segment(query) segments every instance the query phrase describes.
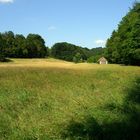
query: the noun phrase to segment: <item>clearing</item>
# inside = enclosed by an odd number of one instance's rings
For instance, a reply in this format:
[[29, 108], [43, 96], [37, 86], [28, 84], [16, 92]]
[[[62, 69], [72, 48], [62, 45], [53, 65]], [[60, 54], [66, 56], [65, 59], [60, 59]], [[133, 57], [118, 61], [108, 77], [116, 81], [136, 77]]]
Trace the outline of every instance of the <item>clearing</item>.
[[34, 139], [43, 140], [55, 140], [59, 139], [76, 140], [87, 139], [91, 140], [94, 139], [98, 140], [105, 139], [110, 140], [127, 139], [129, 138], [137, 140], [139, 138], [140, 118], [140, 67], [113, 65], [103, 65], [82, 63], [78, 64], [52, 59], [12, 59], [12, 62], [6, 63], [0, 63], [0, 139], [3, 140], [36, 140]]

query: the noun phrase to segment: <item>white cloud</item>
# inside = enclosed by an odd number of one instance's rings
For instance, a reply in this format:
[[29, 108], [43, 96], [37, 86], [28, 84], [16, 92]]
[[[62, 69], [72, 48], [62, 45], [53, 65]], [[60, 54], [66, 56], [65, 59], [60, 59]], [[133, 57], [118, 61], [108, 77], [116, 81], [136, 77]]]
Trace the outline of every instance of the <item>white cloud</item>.
[[48, 30], [56, 30], [56, 27], [54, 26], [50, 26], [49, 25]]
[[13, 0], [0, 0], [0, 3], [13, 3], [15, 1]]
[[96, 39], [95, 44], [99, 46], [103, 46], [104, 47], [106, 43], [106, 40], [97, 40]]

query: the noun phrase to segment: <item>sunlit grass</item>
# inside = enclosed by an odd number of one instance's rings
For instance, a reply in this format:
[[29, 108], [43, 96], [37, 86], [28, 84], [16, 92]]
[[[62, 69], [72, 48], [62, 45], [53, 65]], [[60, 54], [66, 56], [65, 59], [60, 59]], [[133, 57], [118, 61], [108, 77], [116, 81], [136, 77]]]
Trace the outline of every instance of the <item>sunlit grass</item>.
[[132, 85], [135, 78], [140, 77], [140, 67], [125, 66], [115, 65], [103, 65], [82, 63], [78, 64], [52, 59], [13, 59], [12, 62], [6, 63], [0, 63], [0, 139], [4, 140], [19, 139], [62, 139], [62, 134], [71, 120], [81, 121], [88, 115], [92, 116], [97, 119], [101, 123], [105, 122], [103, 121], [109, 122], [113, 120], [120, 120], [126, 117], [121, 113], [116, 110], [108, 110], [107, 107], [116, 108], [113, 106], [120, 106], [123, 104], [125, 96], [125, 90]]

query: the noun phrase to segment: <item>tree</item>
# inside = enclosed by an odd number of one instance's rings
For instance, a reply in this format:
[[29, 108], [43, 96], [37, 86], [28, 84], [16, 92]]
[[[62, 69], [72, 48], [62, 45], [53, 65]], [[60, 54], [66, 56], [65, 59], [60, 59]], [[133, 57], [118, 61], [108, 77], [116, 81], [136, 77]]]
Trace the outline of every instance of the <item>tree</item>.
[[77, 53], [76, 54], [73, 58], [73, 62], [77, 63], [82, 62], [82, 56], [79, 52]]
[[12, 31], [8, 31], [10, 32], [7, 32], [0, 34], [0, 54], [2, 59], [5, 55], [5, 57], [18, 58], [43, 58], [47, 56], [48, 54], [48, 49], [45, 45], [45, 41], [44, 40], [40, 35], [36, 34], [29, 34], [26, 39], [23, 35], [17, 34], [15, 35]]
[[122, 20], [118, 26], [118, 29], [112, 33], [111, 37], [108, 40], [106, 46], [106, 50], [105, 54], [108, 60], [113, 63], [117, 63], [131, 65], [140, 65], [140, 57], [139, 59], [140, 51], [139, 53], [140, 45], [140, 3], [136, 2], [133, 7], [128, 13]]
[[15, 51], [14, 53], [15, 41], [14, 33], [11, 31], [7, 32], [6, 32], [2, 34], [2, 37], [5, 42], [5, 48], [4, 46], [5, 50], [5, 56], [8, 57], [14, 57], [15, 53], [14, 55]]
[[3, 39], [1, 33], [0, 35], [0, 62], [6, 61], [5, 60], [5, 53], [4, 51], [5, 47], [4, 49], [5, 43], [5, 41]]
[[45, 42], [41, 36], [36, 34], [30, 34], [27, 36], [26, 43], [26, 44], [28, 52], [28, 57], [32, 58], [36, 58], [45, 57], [47, 52], [46, 53], [47, 49], [45, 46]]
[[92, 56], [87, 59], [87, 62], [90, 63], [97, 63], [97, 61], [103, 56], [101, 55], [94, 55], [96, 56]]
[[20, 58], [24, 58], [28, 56], [28, 51], [26, 47], [26, 38], [22, 35], [17, 34], [16, 36], [15, 34], [15, 57]]
[[73, 58], [77, 55], [75, 54], [80, 53], [82, 58], [82, 59], [86, 59], [86, 56], [84, 51], [83, 51], [84, 49], [78, 46], [65, 42], [60, 42], [62, 43], [57, 43], [52, 47], [51, 51], [51, 55], [56, 58], [68, 61], [73, 61]]

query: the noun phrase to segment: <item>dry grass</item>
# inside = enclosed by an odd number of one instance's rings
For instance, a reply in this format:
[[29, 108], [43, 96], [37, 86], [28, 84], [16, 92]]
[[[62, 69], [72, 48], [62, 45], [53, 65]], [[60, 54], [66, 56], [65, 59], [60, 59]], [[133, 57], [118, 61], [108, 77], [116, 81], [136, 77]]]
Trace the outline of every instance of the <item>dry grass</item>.
[[[68, 131], [68, 127], [71, 121], [83, 122], [86, 116], [90, 116], [95, 118], [99, 124], [108, 123], [116, 120], [120, 121], [128, 118], [125, 114], [120, 111], [118, 111], [116, 106], [121, 106], [124, 104], [124, 100], [127, 94], [127, 89], [131, 87], [135, 84], [135, 79], [140, 77], [140, 67], [125, 66], [115, 65], [103, 65], [82, 63], [78, 64], [52, 59], [13, 59], [12, 62], [6, 63], [0, 63], [0, 139], [4, 140], [19, 139], [38, 139], [42, 140], [51, 139], [74, 139], [78, 138], [85, 139], [86, 136], [82, 134], [83, 130], [78, 135], [74, 135], [70, 136], [71, 132]], [[116, 109], [110, 110], [105, 107], [108, 106]], [[78, 129], [75, 124], [74, 129]], [[66, 136], [66, 132], [69, 133]]]
[[[74, 63], [61, 60], [56, 60], [58, 59], [49, 58], [51, 59], [12, 59], [11, 58], [12, 62], [6, 63], [0, 63], [0, 67], [31, 67], [48, 68], [54, 68], [71, 69], [76, 69], [74, 70], [79, 69], [77, 70], [82, 69], [86, 69], [84, 70], [93, 69], [99, 69], [114, 68], [114, 69], [117, 68], [123, 68], [121, 67], [123, 66], [110, 64], [106, 65], [101, 65], [97, 64], [93, 63], [95, 64], [85, 63], [80, 63], [76, 64]], [[131, 67], [134, 68], [132, 66], [128, 66], [130, 69]]]

